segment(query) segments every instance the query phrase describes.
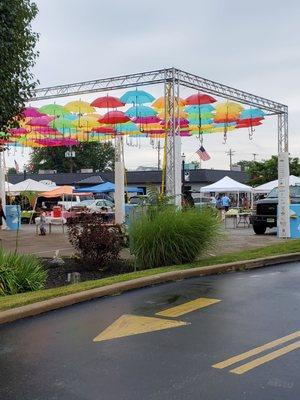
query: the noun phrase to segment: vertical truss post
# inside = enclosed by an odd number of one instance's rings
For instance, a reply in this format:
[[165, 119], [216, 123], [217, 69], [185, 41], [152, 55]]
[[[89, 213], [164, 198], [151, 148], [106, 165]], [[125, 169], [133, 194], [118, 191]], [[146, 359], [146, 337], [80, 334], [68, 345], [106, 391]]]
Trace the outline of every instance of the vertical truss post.
[[124, 175], [125, 171], [124, 166], [123, 138], [117, 135], [116, 137], [115, 150], [115, 223], [120, 224], [124, 223], [125, 219], [125, 205], [124, 182]]
[[277, 221], [278, 233], [279, 238], [286, 238], [290, 237], [290, 220], [289, 197], [289, 160], [288, 137], [288, 111], [286, 106], [285, 112], [278, 115], [278, 209], [277, 213], [278, 217]]
[[[5, 168], [4, 155], [4, 151], [3, 149], [0, 153], [0, 197], [3, 209], [5, 214], [6, 214], [6, 203], [5, 184]], [[2, 220], [2, 229], [7, 229], [7, 224], [3, 217]]]
[[181, 205], [181, 141], [180, 133], [179, 114], [179, 81], [175, 69], [173, 69], [171, 78], [165, 81], [164, 85], [166, 126], [167, 131], [166, 136], [166, 191], [167, 195], [172, 196], [174, 204], [180, 207]]

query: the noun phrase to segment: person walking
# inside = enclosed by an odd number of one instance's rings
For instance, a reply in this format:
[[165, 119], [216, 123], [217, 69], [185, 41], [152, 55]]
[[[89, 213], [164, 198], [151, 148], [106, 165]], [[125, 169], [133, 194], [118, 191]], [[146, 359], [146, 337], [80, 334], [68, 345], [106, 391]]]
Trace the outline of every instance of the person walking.
[[229, 197], [225, 194], [223, 194], [221, 199], [222, 205], [222, 207], [226, 213], [228, 211], [231, 203]]

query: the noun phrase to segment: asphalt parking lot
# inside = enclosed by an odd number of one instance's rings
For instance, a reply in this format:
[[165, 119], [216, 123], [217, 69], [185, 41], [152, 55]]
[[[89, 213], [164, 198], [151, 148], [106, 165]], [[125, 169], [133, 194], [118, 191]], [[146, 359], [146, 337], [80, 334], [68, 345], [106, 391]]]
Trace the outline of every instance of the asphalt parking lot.
[[296, 400], [300, 398], [299, 370], [300, 366], [300, 291], [300, 263], [291, 263], [259, 270], [196, 278], [157, 286], [80, 304], [1, 326], [0, 331], [0, 399], [37, 400], [41, 399], [104, 400], [146, 400], [178, 399], [232, 400], [249, 399], [270, 400], [283, 399]]

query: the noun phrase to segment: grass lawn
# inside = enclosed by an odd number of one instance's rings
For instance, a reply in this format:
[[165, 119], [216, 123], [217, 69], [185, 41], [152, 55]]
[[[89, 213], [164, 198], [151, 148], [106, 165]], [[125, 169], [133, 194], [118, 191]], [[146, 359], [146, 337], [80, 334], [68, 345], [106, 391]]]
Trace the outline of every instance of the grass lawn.
[[70, 294], [90, 289], [97, 288], [116, 283], [166, 272], [174, 271], [225, 263], [247, 260], [296, 252], [300, 252], [300, 240], [290, 240], [285, 242], [264, 247], [248, 250], [231, 253], [220, 256], [205, 258], [189, 264], [177, 265], [134, 272], [96, 280], [87, 281], [76, 284], [32, 292], [22, 293], [14, 295], [9, 295], [0, 297], [0, 311], [21, 306], [56, 297]]

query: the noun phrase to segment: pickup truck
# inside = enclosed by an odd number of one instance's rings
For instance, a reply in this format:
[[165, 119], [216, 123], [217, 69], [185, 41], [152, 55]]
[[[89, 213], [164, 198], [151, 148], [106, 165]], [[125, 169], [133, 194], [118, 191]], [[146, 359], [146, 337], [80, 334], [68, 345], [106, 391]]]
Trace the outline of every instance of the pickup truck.
[[[256, 234], [261, 235], [265, 234], [267, 228], [277, 227], [277, 216], [278, 194], [278, 189], [274, 188], [268, 195], [265, 199], [258, 200], [254, 204], [252, 215], [250, 217], [250, 222], [252, 225], [253, 229]], [[300, 204], [300, 186], [290, 186], [290, 202], [293, 204]]]

